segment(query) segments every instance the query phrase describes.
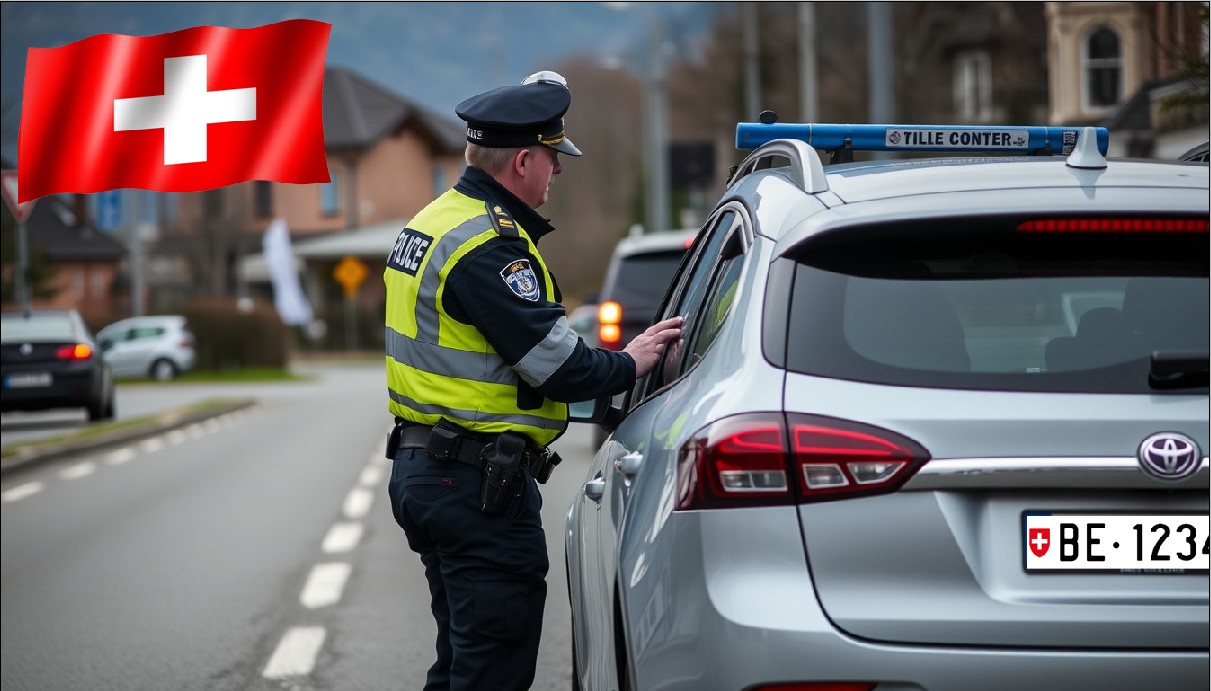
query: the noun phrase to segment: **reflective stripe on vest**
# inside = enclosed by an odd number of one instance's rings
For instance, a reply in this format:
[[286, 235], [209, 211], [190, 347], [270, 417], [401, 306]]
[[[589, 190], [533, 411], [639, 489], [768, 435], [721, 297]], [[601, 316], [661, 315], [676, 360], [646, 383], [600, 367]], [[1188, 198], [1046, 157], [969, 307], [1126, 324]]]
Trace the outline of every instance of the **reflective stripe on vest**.
[[467, 254], [499, 234], [523, 238], [527, 243], [536, 274], [545, 284], [548, 295], [553, 294], [553, 284], [546, 267], [528, 235], [510, 227], [496, 228], [484, 202], [450, 189], [413, 219], [407, 228], [433, 239], [413, 276], [388, 264], [383, 277], [387, 290], [385, 338], [390, 411], [397, 417], [430, 425], [445, 417], [473, 431], [489, 433], [513, 431], [525, 434], [543, 447], [567, 427], [567, 405], [546, 399], [537, 409], [521, 410], [517, 404], [519, 374], [535, 387], [545, 381], [571, 353], [577, 342], [565, 319], [560, 319], [548, 335], [525, 356], [515, 371], [492, 348], [477, 329], [457, 321], [444, 312], [443, 293], [448, 272]]

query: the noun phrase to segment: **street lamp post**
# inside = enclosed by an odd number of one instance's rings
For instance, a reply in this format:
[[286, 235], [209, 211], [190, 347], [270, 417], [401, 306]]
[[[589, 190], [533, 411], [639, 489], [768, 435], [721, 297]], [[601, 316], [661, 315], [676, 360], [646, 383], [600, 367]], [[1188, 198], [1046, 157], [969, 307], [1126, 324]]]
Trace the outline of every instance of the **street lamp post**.
[[666, 77], [664, 63], [664, 40], [662, 24], [656, 10], [649, 8], [650, 36], [651, 44], [645, 94], [646, 108], [646, 125], [645, 162], [647, 197], [645, 205], [646, 232], [651, 233], [665, 229], [669, 221], [669, 184]]

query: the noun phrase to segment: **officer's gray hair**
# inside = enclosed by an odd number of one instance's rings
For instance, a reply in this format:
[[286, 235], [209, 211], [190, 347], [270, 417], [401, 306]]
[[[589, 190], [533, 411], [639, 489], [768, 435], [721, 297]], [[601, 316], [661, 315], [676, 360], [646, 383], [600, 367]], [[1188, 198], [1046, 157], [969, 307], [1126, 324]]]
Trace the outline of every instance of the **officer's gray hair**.
[[494, 175], [505, 170], [514, 156], [525, 147], [498, 148], [485, 147], [468, 141], [465, 152], [465, 160], [468, 165], [474, 166]]

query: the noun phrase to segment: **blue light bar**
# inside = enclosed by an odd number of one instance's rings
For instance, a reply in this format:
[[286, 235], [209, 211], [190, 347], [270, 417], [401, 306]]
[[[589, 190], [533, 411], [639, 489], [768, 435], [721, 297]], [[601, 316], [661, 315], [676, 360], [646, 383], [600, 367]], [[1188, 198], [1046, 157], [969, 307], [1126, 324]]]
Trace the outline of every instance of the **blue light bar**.
[[[857, 151], [964, 152], [1023, 154], [1041, 153], [1049, 149], [1052, 154], [1066, 156], [1072, 152], [1082, 127], [941, 125], [884, 125], [814, 124], [742, 122], [736, 126], [736, 149], [754, 149], [774, 139], [802, 140], [817, 150], [835, 150], [848, 148]], [[1107, 152], [1109, 136], [1107, 128], [1096, 128], [1098, 149], [1104, 156]]]

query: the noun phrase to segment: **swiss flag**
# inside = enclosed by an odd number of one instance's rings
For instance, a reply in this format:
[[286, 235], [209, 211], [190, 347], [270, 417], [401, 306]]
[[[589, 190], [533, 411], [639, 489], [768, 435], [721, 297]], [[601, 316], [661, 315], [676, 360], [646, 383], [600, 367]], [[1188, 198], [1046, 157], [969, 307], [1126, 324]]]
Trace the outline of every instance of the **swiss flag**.
[[300, 184], [329, 182], [323, 134], [322, 91], [330, 24], [300, 18], [251, 29], [205, 26], [149, 37], [101, 34], [58, 48], [28, 50], [19, 141], [19, 202], [61, 192], [88, 193], [124, 188], [179, 192], [207, 190], [254, 179]]

